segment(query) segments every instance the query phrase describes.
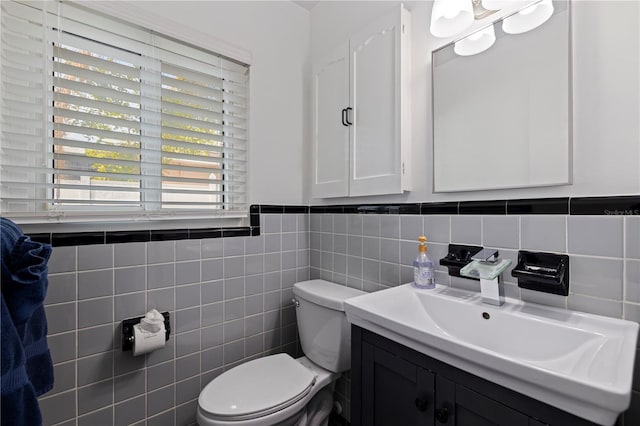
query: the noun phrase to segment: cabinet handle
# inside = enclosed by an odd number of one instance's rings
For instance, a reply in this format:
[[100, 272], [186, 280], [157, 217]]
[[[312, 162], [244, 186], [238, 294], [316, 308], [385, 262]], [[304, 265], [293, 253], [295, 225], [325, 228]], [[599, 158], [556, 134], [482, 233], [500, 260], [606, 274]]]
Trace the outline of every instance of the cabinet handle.
[[348, 125], [346, 121], [345, 120], [347, 109], [345, 108], [346, 109], [342, 109], [342, 125], [346, 127], [348, 127]]
[[416, 398], [415, 401], [415, 405], [418, 410], [422, 412], [427, 410], [428, 404], [428, 403], [426, 399], [420, 398]]
[[436, 420], [441, 423], [447, 423], [448, 421], [448, 410], [445, 406], [444, 408], [436, 410], [435, 415]]
[[346, 122], [349, 126], [353, 124], [353, 123], [349, 121], [349, 112], [353, 110], [351, 107], [347, 107], [346, 110]]

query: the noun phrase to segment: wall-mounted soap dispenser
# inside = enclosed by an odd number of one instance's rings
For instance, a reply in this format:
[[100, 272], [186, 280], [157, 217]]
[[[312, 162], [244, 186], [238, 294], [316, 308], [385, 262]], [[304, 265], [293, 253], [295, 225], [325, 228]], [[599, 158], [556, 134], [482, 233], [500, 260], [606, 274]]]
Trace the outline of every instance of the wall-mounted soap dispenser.
[[567, 296], [569, 291], [569, 255], [540, 252], [519, 251], [518, 256], [518, 265], [511, 271], [512, 276], [518, 279], [518, 286], [522, 288]]
[[[440, 265], [447, 267], [450, 276], [460, 277], [460, 269], [467, 265], [473, 260], [473, 256], [482, 250], [483, 247], [477, 246], [449, 244], [448, 249], [448, 254], [439, 260]], [[477, 280], [480, 278], [470, 278]], [[464, 277], [467, 278], [471, 277]]]

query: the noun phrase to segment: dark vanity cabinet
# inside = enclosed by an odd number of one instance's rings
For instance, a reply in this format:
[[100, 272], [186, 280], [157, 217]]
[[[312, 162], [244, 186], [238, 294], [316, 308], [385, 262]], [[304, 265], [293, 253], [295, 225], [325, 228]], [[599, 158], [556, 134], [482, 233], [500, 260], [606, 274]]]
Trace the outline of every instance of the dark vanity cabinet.
[[[370, 408], [362, 410], [362, 425], [390, 425], [394, 424], [411, 425], [432, 425], [435, 414], [435, 374], [427, 369], [397, 356], [393, 353], [371, 343], [362, 341], [361, 386], [362, 406]], [[352, 396], [355, 394], [352, 386]]]
[[560, 426], [586, 426], [595, 424], [446, 364], [357, 326], [352, 326], [351, 400], [352, 404], [351, 426], [406, 426], [419, 425], [482, 426], [486, 425], [525, 426], [555, 425]]

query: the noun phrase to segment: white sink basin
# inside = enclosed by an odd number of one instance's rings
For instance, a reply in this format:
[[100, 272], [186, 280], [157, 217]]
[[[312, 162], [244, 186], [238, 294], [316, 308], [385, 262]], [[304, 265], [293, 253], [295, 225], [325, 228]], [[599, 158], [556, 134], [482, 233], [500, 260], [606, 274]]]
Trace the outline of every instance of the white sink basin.
[[618, 415], [629, 406], [638, 327], [637, 323], [595, 315], [558, 309], [507, 298], [506, 303], [500, 307], [483, 304], [479, 294], [440, 286], [432, 290], [417, 290], [409, 284], [349, 299], [344, 303], [348, 321], [459, 368], [599, 424], [612, 425]]

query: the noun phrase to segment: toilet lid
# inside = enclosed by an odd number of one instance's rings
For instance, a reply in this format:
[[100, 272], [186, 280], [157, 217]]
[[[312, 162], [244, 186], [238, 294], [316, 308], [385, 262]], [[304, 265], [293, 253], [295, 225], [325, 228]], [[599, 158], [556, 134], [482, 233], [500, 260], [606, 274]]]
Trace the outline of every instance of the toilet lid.
[[301, 399], [308, 393], [315, 382], [316, 377], [313, 373], [287, 354], [278, 354], [253, 360], [228, 370], [210, 382], [202, 391], [199, 397], [199, 406], [212, 417], [242, 420], [263, 416], [282, 409]]

